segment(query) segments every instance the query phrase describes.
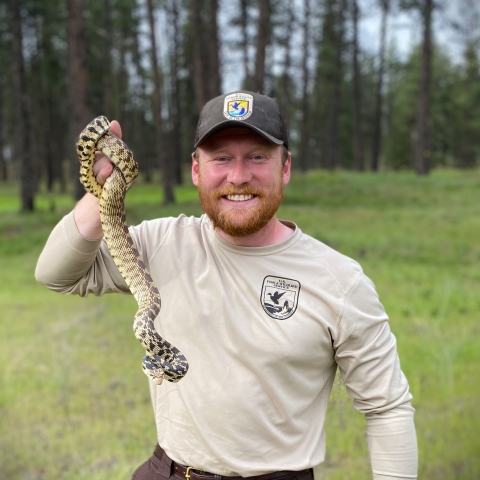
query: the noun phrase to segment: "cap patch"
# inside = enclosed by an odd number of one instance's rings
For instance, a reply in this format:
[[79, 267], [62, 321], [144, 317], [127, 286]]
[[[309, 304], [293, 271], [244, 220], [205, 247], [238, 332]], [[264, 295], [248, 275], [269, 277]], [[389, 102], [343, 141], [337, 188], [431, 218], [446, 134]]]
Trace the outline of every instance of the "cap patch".
[[253, 111], [253, 96], [249, 94], [243, 93], [233, 93], [225, 97], [224, 104], [224, 116], [229, 120], [244, 120], [248, 118], [252, 115]]

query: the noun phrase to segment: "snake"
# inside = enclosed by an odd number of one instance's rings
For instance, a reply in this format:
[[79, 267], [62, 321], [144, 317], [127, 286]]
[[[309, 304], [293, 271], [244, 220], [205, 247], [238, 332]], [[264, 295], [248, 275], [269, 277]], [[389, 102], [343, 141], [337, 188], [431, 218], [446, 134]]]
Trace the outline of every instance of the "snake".
[[[110, 121], [104, 116], [99, 116], [90, 122], [82, 131], [76, 144], [78, 157], [80, 161], [80, 181], [86, 190], [99, 199], [100, 207], [100, 218], [105, 240], [113, 260], [138, 304], [138, 308], [134, 319], [133, 328], [135, 335], [146, 351], [146, 355], [142, 361], [142, 368], [146, 375], [158, 385], [164, 380], [175, 383], [184, 377], [188, 370], [188, 361], [178, 349], [158, 334], [153, 323], [160, 312], [161, 306], [160, 294], [131, 236], [126, 222], [125, 207], [125, 194], [132, 185], [138, 174], [138, 166], [132, 152], [122, 140], [110, 132]], [[100, 152], [110, 159], [114, 166], [112, 173], [103, 185], [98, 182], [93, 171], [96, 152]]]

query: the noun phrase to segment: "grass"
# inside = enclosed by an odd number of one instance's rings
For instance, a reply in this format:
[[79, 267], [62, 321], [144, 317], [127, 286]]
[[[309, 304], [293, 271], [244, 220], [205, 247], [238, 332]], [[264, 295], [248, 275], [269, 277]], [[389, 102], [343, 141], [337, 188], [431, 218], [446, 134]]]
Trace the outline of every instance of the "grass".
[[[476, 381], [480, 375], [480, 217], [478, 213], [479, 171], [444, 171], [420, 179], [411, 173], [366, 174], [311, 172], [305, 175], [295, 174], [280, 212], [280, 217], [294, 220], [302, 230], [359, 261], [375, 283], [396, 336], [403, 369], [413, 392], [420, 457], [419, 478], [440, 480], [480, 478], [479, 393]], [[150, 455], [156, 438], [146, 379], [140, 369], [141, 350], [130, 329], [136, 304], [129, 295], [80, 298], [55, 294], [36, 284], [33, 276], [36, 260], [53, 225], [74, 206], [68, 195], [40, 193], [35, 214], [18, 214], [18, 193], [12, 184], [0, 186], [0, 421], [0, 478], [10, 480], [78, 480], [129, 479], [134, 469]], [[334, 388], [327, 417], [327, 459], [316, 471], [317, 480], [371, 479], [363, 416], [357, 413], [339, 381]], [[138, 185], [128, 193], [127, 218], [132, 223], [158, 216], [201, 213], [194, 187], [177, 188], [177, 206], [161, 207], [161, 191], [154, 185]]]

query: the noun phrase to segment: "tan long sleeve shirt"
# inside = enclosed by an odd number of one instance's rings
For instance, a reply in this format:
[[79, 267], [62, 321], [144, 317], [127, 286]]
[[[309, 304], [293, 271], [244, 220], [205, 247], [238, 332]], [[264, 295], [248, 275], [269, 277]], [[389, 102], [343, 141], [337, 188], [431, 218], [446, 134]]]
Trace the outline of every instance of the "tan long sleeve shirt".
[[[149, 221], [131, 229], [131, 234], [162, 296], [162, 308], [155, 325], [160, 334], [184, 353], [190, 364], [189, 373], [178, 383], [150, 384], [159, 442], [169, 456], [179, 463], [223, 475], [252, 476], [278, 470], [300, 470], [318, 465], [324, 460], [325, 447], [324, 419], [337, 367], [357, 410], [366, 415], [368, 442], [374, 477], [381, 480], [417, 477], [417, 446], [408, 383], [400, 368], [395, 339], [389, 328], [388, 318], [372, 284], [357, 263], [307, 235], [287, 222], [296, 232], [286, 241], [276, 245], [254, 248], [233, 246], [218, 236], [206, 216], [199, 218], [180, 216]], [[81, 295], [128, 291], [103, 241], [89, 241], [79, 235], [72, 214], [68, 214], [54, 229], [38, 262], [36, 276], [41, 283], [56, 291]]]

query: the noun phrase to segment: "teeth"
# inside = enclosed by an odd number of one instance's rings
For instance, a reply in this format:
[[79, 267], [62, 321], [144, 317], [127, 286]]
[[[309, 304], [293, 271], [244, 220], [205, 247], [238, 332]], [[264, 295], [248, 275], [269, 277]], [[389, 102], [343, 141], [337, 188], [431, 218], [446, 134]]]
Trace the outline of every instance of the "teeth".
[[239, 201], [237, 202], [249, 200], [253, 198], [253, 195], [241, 195], [237, 194], [235, 195], [227, 195], [226, 198], [231, 201]]

